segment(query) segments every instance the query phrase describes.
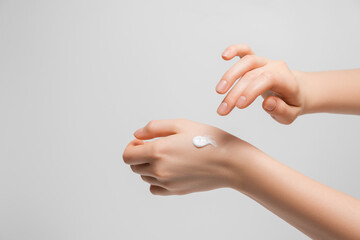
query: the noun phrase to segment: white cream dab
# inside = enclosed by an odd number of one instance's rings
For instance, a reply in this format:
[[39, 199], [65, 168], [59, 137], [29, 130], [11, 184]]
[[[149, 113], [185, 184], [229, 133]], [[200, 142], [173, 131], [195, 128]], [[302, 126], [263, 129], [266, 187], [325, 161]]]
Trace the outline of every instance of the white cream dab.
[[212, 145], [216, 147], [216, 142], [209, 137], [207, 136], [195, 136], [192, 141], [194, 145], [194, 146], [199, 147], [197, 148], [203, 147], [207, 145]]

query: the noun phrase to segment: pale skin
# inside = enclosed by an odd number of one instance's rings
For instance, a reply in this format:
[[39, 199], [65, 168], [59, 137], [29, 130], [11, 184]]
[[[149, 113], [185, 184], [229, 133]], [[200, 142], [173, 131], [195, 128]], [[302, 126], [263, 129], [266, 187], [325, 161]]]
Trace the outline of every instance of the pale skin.
[[[129, 143], [124, 152], [123, 159], [145, 182], [149, 183], [151, 193], [158, 195], [179, 195], [225, 187], [234, 189], [250, 197], [313, 239], [360, 239], [360, 200], [324, 185], [290, 168], [269, 156], [250, 144], [218, 128], [184, 119], [154, 120], [134, 133], [135, 139]], [[284, 62], [257, 57], [246, 44], [228, 46], [222, 56], [227, 61], [237, 56], [241, 59], [225, 73], [220, 82], [225, 80], [227, 84], [218, 83], [217, 92], [221, 94], [227, 94], [223, 101], [226, 105], [217, 110], [220, 115], [228, 115], [235, 107], [246, 108], [260, 95], [264, 97], [263, 109], [277, 121], [284, 124], [291, 124], [299, 115], [317, 112], [360, 114], [360, 69], [311, 73], [290, 70]], [[210, 145], [197, 149], [192, 143], [192, 138], [199, 135], [209, 135], [217, 142], [217, 147]], [[154, 138], [158, 138], [153, 141], [145, 141]]]

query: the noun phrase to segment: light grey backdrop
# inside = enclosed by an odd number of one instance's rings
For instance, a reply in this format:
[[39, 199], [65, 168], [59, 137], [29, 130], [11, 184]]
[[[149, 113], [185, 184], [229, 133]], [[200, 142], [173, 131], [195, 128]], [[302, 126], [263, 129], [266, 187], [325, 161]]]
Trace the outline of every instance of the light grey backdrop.
[[226, 117], [217, 116], [216, 109], [222, 98], [215, 93], [215, 86], [221, 76], [234, 62], [224, 62], [220, 56], [225, 46], [235, 43], [249, 43], [258, 55], [286, 61], [291, 68], [306, 71], [355, 68], [359, 66], [360, 1], [117, 1], [101, 0], [22, 1], [0, 0], [0, 239], [55, 239], [307, 239], [304, 235], [250, 199], [235, 191], [224, 189], [182, 196], [160, 197], [150, 195], [147, 185], [124, 164], [121, 157], [124, 147], [132, 138], [132, 132], [152, 119], [185, 118], [211, 124], [224, 129], [253, 144], [280, 161], [325, 184], [359, 198], [359, 154], [360, 117], [347, 115], [316, 114], [302, 117], [290, 126], [283, 126], [274, 121], [262, 111], [260, 98], [247, 110], [238, 110]]

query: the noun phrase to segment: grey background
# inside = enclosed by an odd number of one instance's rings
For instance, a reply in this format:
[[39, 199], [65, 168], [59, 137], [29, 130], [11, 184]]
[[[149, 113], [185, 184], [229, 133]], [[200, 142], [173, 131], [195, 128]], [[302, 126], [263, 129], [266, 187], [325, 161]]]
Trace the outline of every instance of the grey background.
[[160, 197], [151, 195], [146, 184], [123, 163], [121, 156], [134, 131], [152, 119], [185, 118], [214, 125], [232, 133], [256, 146], [273, 157], [312, 178], [355, 197], [359, 198], [359, 141], [360, 125], [358, 116], [322, 114], [303, 116], [290, 126], [279, 125], [261, 110], [261, 99], [257, 100], [249, 109], [235, 111], [226, 117], [217, 116], [216, 109], [222, 98], [213, 90], [221, 76], [234, 62], [225, 62], [219, 57], [226, 46], [235, 43], [248, 43], [259, 55], [286, 61], [292, 69], [311, 71], [355, 68], [359, 67], [359, 45], [360, 1], [354, 1], [99, 1], [72, 0], [52, 1], [3, 1], [0, 7], [0, 239], [261, 239], [308, 239], [304, 235], [247, 197], [233, 190], [225, 189], [182, 196]]

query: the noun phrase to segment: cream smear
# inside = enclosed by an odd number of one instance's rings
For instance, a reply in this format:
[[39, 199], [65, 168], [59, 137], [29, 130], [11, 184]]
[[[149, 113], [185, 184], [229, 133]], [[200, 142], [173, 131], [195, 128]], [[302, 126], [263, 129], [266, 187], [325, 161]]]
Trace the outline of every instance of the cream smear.
[[208, 136], [195, 136], [192, 141], [194, 145], [195, 146], [199, 148], [203, 147], [207, 145], [212, 145], [216, 147], [217, 146], [215, 141], [213, 140]]

